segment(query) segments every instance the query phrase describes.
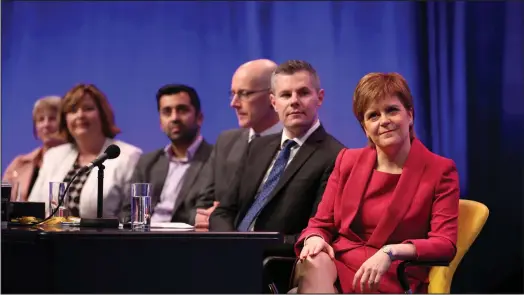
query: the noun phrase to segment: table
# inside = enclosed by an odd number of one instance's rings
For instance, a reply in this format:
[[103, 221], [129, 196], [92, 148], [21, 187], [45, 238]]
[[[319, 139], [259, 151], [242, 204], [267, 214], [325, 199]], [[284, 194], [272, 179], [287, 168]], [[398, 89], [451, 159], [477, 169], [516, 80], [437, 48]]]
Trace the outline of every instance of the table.
[[2, 293], [256, 293], [260, 293], [264, 291], [262, 267], [263, 253], [266, 248], [283, 243], [281, 235], [277, 233], [245, 233], [233, 232], [229, 233], [163, 230], [135, 231], [128, 229], [94, 229], [71, 227], [39, 228], [2, 226]]

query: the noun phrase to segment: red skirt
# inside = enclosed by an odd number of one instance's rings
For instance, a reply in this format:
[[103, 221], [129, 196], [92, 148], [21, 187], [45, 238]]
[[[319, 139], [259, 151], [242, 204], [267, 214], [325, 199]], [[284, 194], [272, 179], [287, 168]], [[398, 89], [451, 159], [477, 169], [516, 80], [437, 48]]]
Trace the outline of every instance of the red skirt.
[[[360, 289], [360, 280], [356, 284], [356, 289], [353, 289], [353, 280], [356, 273], [360, 267], [365, 261], [361, 255], [353, 255], [352, 250], [336, 255], [335, 263], [337, 271], [338, 277], [337, 287], [340, 288], [341, 293], [347, 294], [354, 293], [363, 293]], [[392, 263], [388, 272], [383, 275], [379, 284], [378, 291], [372, 292], [373, 293], [393, 293], [400, 294], [405, 293], [397, 279], [396, 272], [397, 267], [400, 262]], [[408, 276], [408, 280], [410, 287], [413, 292], [418, 294], [423, 293], [427, 293], [428, 285], [424, 280], [421, 280]], [[366, 288], [364, 293], [371, 293]]]

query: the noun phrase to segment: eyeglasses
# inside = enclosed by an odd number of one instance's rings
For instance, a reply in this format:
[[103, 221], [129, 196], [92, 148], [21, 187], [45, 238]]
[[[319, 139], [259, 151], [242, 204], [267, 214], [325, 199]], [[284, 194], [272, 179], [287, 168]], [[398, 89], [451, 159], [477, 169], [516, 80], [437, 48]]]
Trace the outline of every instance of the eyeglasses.
[[238, 92], [231, 91], [229, 92], [229, 96], [230, 100], [232, 100], [236, 97], [241, 100], [246, 100], [250, 98], [253, 94], [262, 92], [267, 91], [270, 89], [268, 88], [264, 89], [258, 90], [242, 90]]

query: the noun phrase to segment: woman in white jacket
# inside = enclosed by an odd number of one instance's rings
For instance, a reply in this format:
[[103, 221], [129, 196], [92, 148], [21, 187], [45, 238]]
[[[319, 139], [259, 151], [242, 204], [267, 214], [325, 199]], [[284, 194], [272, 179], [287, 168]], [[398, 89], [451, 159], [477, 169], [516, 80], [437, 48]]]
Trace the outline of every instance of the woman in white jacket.
[[[70, 182], [72, 177], [82, 167], [89, 164], [101, 154], [111, 143], [120, 147], [121, 152], [118, 158], [104, 161], [104, 217], [116, 217], [119, 213], [123, 197], [129, 196], [129, 192], [124, 191], [128, 184], [135, 166], [142, 152], [138, 147], [113, 139], [121, 130], [115, 125], [114, 115], [105, 95], [95, 86], [91, 84], [80, 84], [75, 86], [64, 96], [60, 113], [59, 131], [63, 133], [67, 139], [68, 143], [52, 148], [45, 154], [39, 175], [29, 197], [28, 201], [45, 202], [47, 211], [49, 200], [49, 182]], [[90, 172], [79, 175], [70, 186], [67, 199], [65, 203], [70, 210], [72, 216], [84, 218], [96, 218], [97, 206], [97, 180], [98, 168], [94, 167]]]

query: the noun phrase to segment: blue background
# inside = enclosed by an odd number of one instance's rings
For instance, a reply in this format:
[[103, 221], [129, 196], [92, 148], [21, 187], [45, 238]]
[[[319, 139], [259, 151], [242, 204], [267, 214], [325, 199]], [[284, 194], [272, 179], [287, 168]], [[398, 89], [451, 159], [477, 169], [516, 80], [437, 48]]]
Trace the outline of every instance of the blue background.
[[[419, 138], [433, 151], [456, 161], [459, 170], [463, 197], [481, 201], [491, 209], [491, 216], [482, 234], [459, 268], [452, 292], [502, 292], [507, 289], [522, 293], [522, 155], [524, 123], [524, 5], [522, 1], [494, 2], [302, 2], [51, 2], [2, 1], [2, 53], [1, 166], [3, 171], [16, 155], [26, 153], [40, 144], [32, 136], [31, 109], [36, 98], [52, 94], [62, 95], [77, 82], [94, 83], [106, 93], [115, 112], [117, 124], [124, 132], [117, 137], [149, 152], [167, 144], [167, 138], [160, 132], [155, 93], [165, 83], [184, 83], [195, 87], [201, 96], [205, 118], [202, 133], [212, 143], [221, 131], [237, 127], [236, 117], [229, 106], [228, 93], [231, 77], [237, 66], [251, 59], [270, 58], [279, 63], [289, 59], [305, 59], [316, 67], [327, 96], [320, 117], [327, 130], [349, 147], [361, 147], [367, 141], [352, 113], [351, 100], [355, 85], [364, 74], [375, 71], [401, 73], [408, 81], [415, 97], [416, 131]], [[513, 233], [510, 238], [500, 232], [507, 228]], [[493, 269], [506, 270], [506, 274], [501, 272], [493, 273]], [[496, 241], [504, 238], [504, 247]]]

